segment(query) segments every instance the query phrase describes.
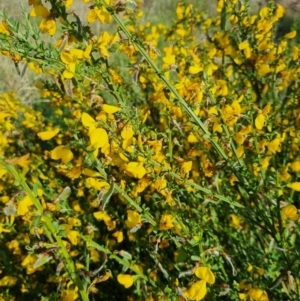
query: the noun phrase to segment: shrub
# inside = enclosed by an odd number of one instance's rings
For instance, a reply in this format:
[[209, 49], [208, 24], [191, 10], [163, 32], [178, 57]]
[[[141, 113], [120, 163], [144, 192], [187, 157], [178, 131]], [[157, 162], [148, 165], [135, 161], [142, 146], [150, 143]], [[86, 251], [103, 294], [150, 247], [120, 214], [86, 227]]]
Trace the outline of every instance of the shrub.
[[[299, 47], [291, 42], [296, 32], [289, 32], [276, 42], [273, 28], [284, 14], [284, 8], [271, 2], [256, 15], [250, 15], [248, 4], [241, 4], [236, 1], [218, 1], [216, 17], [210, 17], [184, 1], [178, 1], [172, 25], [141, 23], [141, 2], [97, 0], [89, 8], [85, 21], [72, 8], [72, 0], [28, 1], [32, 9], [21, 24], [2, 14], [0, 29], [0, 50], [17, 64], [21, 62], [40, 75], [35, 85], [47, 105], [24, 106], [13, 94], [5, 94], [0, 97], [1, 155], [1, 265], [0, 286], [5, 288], [0, 294], [2, 300], [160, 300], [270, 300], [299, 299], [298, 257], [299, 224], [298, 208], [300, 185], [298, 174], [300, 169], [298, 128], [300, 111], [298, 97]], [[95, 37], [89, 23], [112, 24], [108, 29]], [[53, 37], [48, 45], [42, 38], [43, 34]], [[31, 18], [38, 18], [38, 25]]]

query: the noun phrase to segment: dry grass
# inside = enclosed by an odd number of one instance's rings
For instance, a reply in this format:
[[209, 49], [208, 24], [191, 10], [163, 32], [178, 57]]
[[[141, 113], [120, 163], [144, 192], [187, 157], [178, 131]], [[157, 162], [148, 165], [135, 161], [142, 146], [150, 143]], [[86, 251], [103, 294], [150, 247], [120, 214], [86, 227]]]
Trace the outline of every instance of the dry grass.
[[[30, 99], [35, 99], [38, 95], [34, 88], [32, 88], [32, 82], [36, 77], [31, 73], [27, 71], [22, 81], [16, 71], [13, 63], [9, 60], [2, 56], [0, 56], [0, 93], [3, 92], [12, 90], [16, 92], [22, 101], [26, 102]], [[172, 17], [177, 1], [173, 0], [144, 0], [144, 21], [158, 22], [162, 20], [165, 22], [171, 21]], [[13, 18], [21, 20], [22, 16], [21, 4], [24, 4], [25, 8], [29, 11], [28, 0], [2, 0], [0, 3], [0, 10], [4, 11]], [[202, 10], [207, 10], [212, 13], [215, 10], [216, 0], [211, 1], [207, 0], [188, 0], [188, 2], [192, 3]], [[289, 15], [296, 14], [294, 13], [300, 11], [300, 0], [277, 0], [277, 2], [283, 4], [287, 9]], [[82, 0], [74, 0], [73, 8], [76, 12], [80, 12], [80, 16], [84, 21], [88, 7], [89, 6], [84, 4]], [[255, 11], [266, 4], [268, 0], [251, 0], [253, 9]], [[100, 32], [100, 30], [104, 30], [108, 27], [99, 24], [99, 22], [96, 22], [93, 29], [96, 34]]]

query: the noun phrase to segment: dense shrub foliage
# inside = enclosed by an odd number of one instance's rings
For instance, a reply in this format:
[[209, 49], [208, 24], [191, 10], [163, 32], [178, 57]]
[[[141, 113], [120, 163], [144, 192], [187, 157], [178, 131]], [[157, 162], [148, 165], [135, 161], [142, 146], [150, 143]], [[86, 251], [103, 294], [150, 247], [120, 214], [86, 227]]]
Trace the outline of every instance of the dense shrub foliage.
[[[218, 0], [216, 16], [210, 17], [186, 1], [178, 1], [172, 25], [142, 23], [142, 0], [84, 0], [88, 14], [83, 16], [72, 8], [73, 0], [29, 0], [30, 10], [20, 23], [2, 13], [0, 27], [0, 51], [13, 60], [21, 78], [29, 68], [38, 74], [34, 86], [40, 90], [40, 102], [31, 106], [22, 104], [13, 93], [0, 95], [0, 137], [1, 141], [0, 198], [0, 300], [208, 300], [299, 300], [299, 201], [300, 181], [299, 130], [300, 120], [299, 97], [299, 48], [295, 42], [296, 31], [290, 32], [280, 39], [275, 39], [277, 24], [284, 15], [284, 7], [271, 2], [256, 15], [250, 15], [248, 1]], [[108, 24], [107, 31], [94, 32], [93, 22]]]

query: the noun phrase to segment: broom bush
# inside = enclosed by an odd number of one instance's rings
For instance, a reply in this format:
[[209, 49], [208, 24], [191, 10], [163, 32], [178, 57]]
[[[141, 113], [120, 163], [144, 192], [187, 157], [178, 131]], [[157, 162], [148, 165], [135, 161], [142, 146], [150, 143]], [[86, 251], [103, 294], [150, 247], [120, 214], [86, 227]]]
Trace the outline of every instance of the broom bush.
[[[14, 62], [21, 79], [29, 68], [37, 75], [34, 85], [40, 94], [40, 101], [28, 105], [19, 100], [13, 92], [0, 95], [0, 187], [0, 300], [67, 300], [256, 300], [299, 300], [300, 291], [299, 224], [300, 158], [299, 154], [300, 116], [299, 88], [300, 58], [295, 30], [276, 39], [276, 28], [285, 11], [284, 7], [271, 1], [255, 15], [250, 14], [249, 1], [218, 0], [215, 16], [210, 16], [188, 1], [178, 1], [172, 20], [143, 23], [142, 0], [83, 0], [85, 12], [73, 10], [73, 0], [28, 0], [29, 14], [24, 7], [23, 19], [18, 21], [0, 12], [0, 52]], [[99, 33], [94, 23], [101, 24]]]

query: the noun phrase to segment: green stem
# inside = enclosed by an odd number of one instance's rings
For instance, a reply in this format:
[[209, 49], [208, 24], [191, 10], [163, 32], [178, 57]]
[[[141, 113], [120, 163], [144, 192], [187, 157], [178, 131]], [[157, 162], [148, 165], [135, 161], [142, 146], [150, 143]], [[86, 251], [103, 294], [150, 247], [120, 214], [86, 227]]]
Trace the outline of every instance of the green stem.
[[37, 213], [42, 216], [42, 220], [46, 226], [46, 230], [49, 230], [56, 241], [60, 248], [61, 253], [65, 260], [67, 268], [71, 278], [78, 288], [80, 294], [83, 301], [89, 301], [87, 292], [83, 289], [83, 285], [76, 271], [75, 265], [72, 259], [61, 238], [57, 233], [57, 231], [54, 226], [50, 216], [44, 213], [43, 207], [40, 202], [27, 184], [25, 179], [23, 175], [20, 175], [14, 166], [2, 162], [3, 167], [11, 173], [19, 184], [25, 191], [30, 199], [33, 203], [37, 210]]
[[202, 240], [203, 242], [203, 232], [201, 231], [199, 239], [199, 247], [200, 257], [204, 266], [206, 266], [206, 262], [205, 253], [203, 249]]
[[219, 194], [213, 193], [210, 189], [206, 188], [203, 187], [187, 179], [182, 178], [181, 176], [174, 172], [164, 167], [159, 163], [153, 160], [150, 160], [150, 163], [161, 168], [162, 170], [170, 175], [174, 178], [179, 180], [192, 187], [208, 195], [212, 195], [212, 196], [233, 206], [241, 208], [243, 208], [245, 207], [241, 204], [237, 202], [235, 202]]

